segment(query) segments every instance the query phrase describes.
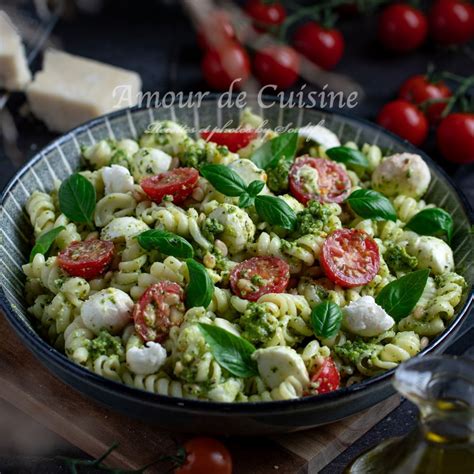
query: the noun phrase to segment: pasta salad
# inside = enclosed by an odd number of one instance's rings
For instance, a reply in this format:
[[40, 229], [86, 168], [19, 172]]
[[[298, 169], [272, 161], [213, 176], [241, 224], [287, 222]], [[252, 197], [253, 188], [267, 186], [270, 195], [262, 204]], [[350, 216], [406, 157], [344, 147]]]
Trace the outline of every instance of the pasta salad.
[[48, 193], [34, 191], [26, 204], [36, 240], [28, 263], [22, 267], [26, 276], [26, 299], [41, 334], [71, 360], [104, 377], [157, 394], [223, 402], [245, 402], [283, 400], [330, 392], [393, 368], [419, 352], [451, 321], [466, 282], [455, 270], [450, 241], [454, 225], [448, 212], [422, 200], [431, 180], [429, 168], [419, 155], [404, 153], [385, 156], [376, 144], [340, 143], [338, 136], [320, 124], [282, 133], [258, 128], [262, 119], [245, 110], [238, 130], [203, 131], [198, 139], [192, 138], [180, 124], [169, 121], [154, 122], [139, 139], [104, 140], [82, 149], [83, 167]]

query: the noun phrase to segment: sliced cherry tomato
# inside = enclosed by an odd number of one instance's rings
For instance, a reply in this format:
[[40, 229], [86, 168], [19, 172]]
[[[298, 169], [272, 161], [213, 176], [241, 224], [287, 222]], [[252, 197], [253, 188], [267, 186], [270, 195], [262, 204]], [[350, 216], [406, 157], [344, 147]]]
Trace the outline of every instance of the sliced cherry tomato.
[[426, 38], [428, 29], [428, 23], [424, 14], [419, 10], [409, 5], [401, 3], [396, 3], [385, 8], [380, 17], [378, 23], [378, 37], [382, 44], [388, 49], [397, 52], [406, 52], [411, 51], [417, 48], [423, 43]]
[[311, 377], [310, 390], [307, 395], [318, 395], [330, 392], [340, 388], [340, 375], [336, 365], [331, 357], [326, 357], [323, 361], [321, 365]]
[[145, 193], [155, 202], [160, 203], [165, 195], [172, 195], [174, 204], [180, 204], [191, 194], [199, 178], [199, 172], [193, 168], [178, 168], [150, 177], [143, 179], [140, 184]]
[[[448, 98], [452, 95], [450, 90], [446, 84], [442, 81], [431, 82], [425, 75], [415, 75], [404, 82], [399, 91], [399, 98], [403, 99], [416, 105], [419, 105], [429, 100], [444, 99]], [[438, 102], [428, 106], [425, 113], [431, 123], [435, 124], [440, 121], [440, 117], [446, 106], [446, 102]]]
[[238, 88], [247, 80], [250, 74], [250, 61], [247, 53], [238, 43], [232, 43], [218, 50], [212, 49], [207, 51], [203, 59], [201, 66], [204, 78], [209, 85], [215, 89], [220, 90], [228, 90], [232, 83], [239, 80], [233, 85]]
[[320, 259], [323, 268], [328, 278], [335, 283], [343, 287], [350, 288], [367, 284], [375, 277], [378, 272], [380, 265], [380, 259], [378, 245], [368, 234], [361, 230], [342, 228], [334, 231], [328, 236], [323, 245]]
[[145, 342], [151, 341], [162, 342], [166, 339], [172, 326], [178, 326], [181, 322], [181, 317], [184, 311], [183, 297], [184, 295], [183, 290], [177, 283], [169, 281], [162, 281], [148, 287], [134, 307], [133, 316], [135, 328], [137, 332]]
[[110, 241], [104, 241], [96, 239], [81, 241], [74, 241], [64, 250], [59, 253], [58, 258], [58, 265], [70, 275], [77, 277], [81, 277], [85, 279], [92, 279], [97, 277], [103, 273], [111, 263], [114, 253], [114, 244]]
[[338, 64], [343, 54], [345, 45], [343, 37], [339, 30], [335, 29], [325, 28], [314, 22], [309, 22], [304, 24], [297, 29], [293, 38], [294, 48], [316, 64], [325, 69], [332, 69]]
[[280, 25], [286, 19], [286, 11], [283, 5], [278, 1], [271, 2], [259, 0], [250, 0], [246, 3], [245, 10], [246, 12], [254, 21], [255, 26], [260, 30], [267, 30]]
[[284, 291], [288, 284], [290, 276], [288, 264], [280, 258], [274, 257], [253, 257], [237, 265], [232, 271], [230, 276], [230, 280], [232, 291], [239, 297], [252, 301], [256, 301], [263, 295], [269, 293], [280, 293]]
[[449, 115], [442, 120], [437, 130], [437, 141], [439, 149], [445, 158], [453, 162], [464, 164], [474, 162], [474, 113], [455, 113]]
[[186, 459], [183, 465], [175, 469], [175, 474], [232, 474], [232, 460], [231, 455], [227, 448], [219, 441], [215, 439], [206, 437], [196, 437], [186, 442], [184, 446], [186, 453]]
[[421, 111], [414, 105], [404, 100], [396, 100], [386, 104], [381, 110], [377, 118], [377, 123], [387, 129], [416, 145], [421, 145], [425, 140], [428, 134], [429, 128], [427, 119]]
[[289, 184], [291, 192], [296, 199], [305, 204], [310, 200], [318, 200], [321, 202], [341, 202], [348, 196], [351, 186], [351, 182], [346, 172], [341, 166], [334, 162], [323, 158], [314, 158], [306, 155], [296, 159], [289, 173]]
[[445, 45], [465, 43], [474, 37], [474, 6], [467, 1], [457, 0], [437, 0], [434, 4], [429, 13], [429, 22], [431, 34], [435, 41]]
[[291, 47], [279, 45], [271, 45], [259, 50], [254, 57], [254, 66], [255, 74], [262, 84], [274, 84], [280, 89], [285, 89], [290, 87], [298, 80], [300, 62], [299, 57], [295, 50]]
[[236, 152], [240, 149], [246, 146], [253, 140], [257, 138], [258, 134], [256, 130], [241, 129], [243, 130], [225, 130], [221, 132], [209, 131], [202, 131], [200, 134], [201, 138], [211, 142], [217, 143], [218, 145], [225, 146], [232, 152]]
[[224, 41], [229, 40], [233, 41], [236, 37], [233, 25], [227, 12], [223, 10], [217, 10], [210, 13], [210, 16], [205, 20], [203, 25], [199, 30], [197, 34], [198, 45], [205, 51], [209, 49], [212, 49], [220, 44]]

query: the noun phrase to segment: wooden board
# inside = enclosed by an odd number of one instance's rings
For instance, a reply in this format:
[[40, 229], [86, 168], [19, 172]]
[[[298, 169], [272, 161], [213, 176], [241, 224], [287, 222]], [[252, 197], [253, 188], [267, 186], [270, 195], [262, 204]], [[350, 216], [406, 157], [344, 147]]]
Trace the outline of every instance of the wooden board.
[[[177, 444], [185, 440], [186, 436], [168, 434], [142, 422], [118, 414], [86, 398], [59, 380], [40, 364], [21, 342], [0, 312], [0, 397], [4, 399], [68, 441], [94, 457], [98, 457], [115, 442], [120, 445], [108, 459], [111, 466], [136, 469], [156, 459], [163, 454], [174, 453]], [[302, 432], [268, 438], [230, 438], [223, 440], [232, 452], [236, 474], [261, 474], [273, 472], [293, 474], [297, 472], [307, 472], [316, 473], [331, 461], [391, 411], [399, 404], [399, 398], [395, 396], [367, 411], [331, 425]], [[146, 472], [163, 472], [163, 466], [159, 467]]]

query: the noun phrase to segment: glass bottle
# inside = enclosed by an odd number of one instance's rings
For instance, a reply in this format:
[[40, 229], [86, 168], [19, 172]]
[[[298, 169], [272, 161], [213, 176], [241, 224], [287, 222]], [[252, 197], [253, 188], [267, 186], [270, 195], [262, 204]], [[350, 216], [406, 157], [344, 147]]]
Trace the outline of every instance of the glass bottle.
[[390, 439], [371, 449], [350, 463], [345, 470], [347, 474], [472, 474], [474, 470], [474, 359], [443, 356], [428, 356], [407, 361], [398, 368], [394, 377], [394, 385], [399, 393], [417, 405], [420, 413], [418, 426], [406, 436]]

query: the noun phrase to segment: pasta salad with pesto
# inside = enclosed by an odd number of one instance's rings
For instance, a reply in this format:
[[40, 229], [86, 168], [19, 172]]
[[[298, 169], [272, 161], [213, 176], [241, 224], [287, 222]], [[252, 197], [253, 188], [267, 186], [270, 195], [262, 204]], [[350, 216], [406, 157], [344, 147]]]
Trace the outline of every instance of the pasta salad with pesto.
[[25, 300], [43, 338], [73, 361], [106, 378], [161, 395], [225, 402], [252, 402], [290, 399], [331, 392], [388, 370], [420, 352], [452, 319], [466, 283], [456, 272], [450, 243], [454, 224], [448, 212], [422, 200], [431, 182], [430, 169], [419, 155], [404, 153], [387, 156], [373, 144], [341, 143], [336, 134], [319, 124], [281, 133], [261, 129], [261, 118], [245, 109], [238, 130], [203, 130], [198, 138], [191, 137], [182, 125], [169, 121], [153, 122], [139, 139], [103, 140], [81, 149], [83, 166], [48, 193], [34, 191], [25, 205], [34, 230], [35, 243], [29, 261], [22, 267], [26, 276]]

